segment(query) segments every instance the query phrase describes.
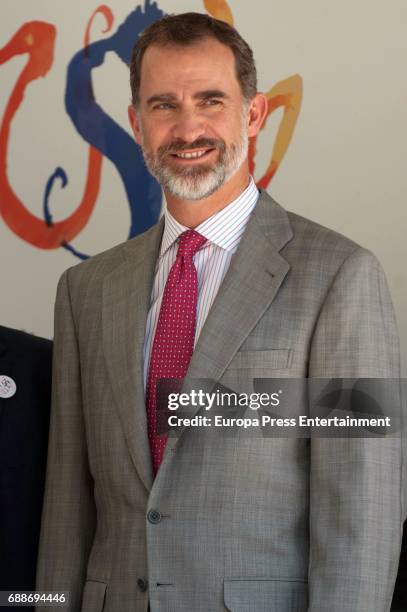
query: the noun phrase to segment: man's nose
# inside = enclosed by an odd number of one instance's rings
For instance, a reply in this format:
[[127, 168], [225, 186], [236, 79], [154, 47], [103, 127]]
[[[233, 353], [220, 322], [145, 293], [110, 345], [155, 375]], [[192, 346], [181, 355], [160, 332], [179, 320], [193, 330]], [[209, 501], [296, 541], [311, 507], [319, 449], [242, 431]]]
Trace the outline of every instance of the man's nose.
[[205, 135], [205, 125], [200, 114], [192, 111], [184, 111], [179, 114], [172, 129], [172, 135], [174, 139], [179, 139], [184, 141], [190, 143]]

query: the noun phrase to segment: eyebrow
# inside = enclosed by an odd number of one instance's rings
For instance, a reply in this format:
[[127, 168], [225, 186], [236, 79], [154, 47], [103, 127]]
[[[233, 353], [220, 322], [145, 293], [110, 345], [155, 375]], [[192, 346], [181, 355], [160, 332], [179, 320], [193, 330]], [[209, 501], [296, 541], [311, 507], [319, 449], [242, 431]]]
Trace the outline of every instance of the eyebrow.
[[[216, 89], [210, 90], [205, 90], [197, 92], [192, 95], [193, 99], [203, 100], [213, 98], [228, 99], [229, 97], [224, 91]], [[155, 103], [170, 102], [176, 101], [176, 96], [171, 93], [164, 93], [160, 94], [156, 94], [148, 98], [146, 104], [150, 106]]]

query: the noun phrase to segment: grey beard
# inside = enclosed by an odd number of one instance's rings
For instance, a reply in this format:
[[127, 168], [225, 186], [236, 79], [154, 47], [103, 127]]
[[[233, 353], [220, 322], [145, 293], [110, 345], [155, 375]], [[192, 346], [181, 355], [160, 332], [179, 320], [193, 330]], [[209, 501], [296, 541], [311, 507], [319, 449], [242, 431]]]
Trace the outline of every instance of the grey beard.
[[145, 163], [150, 172], [154, 176], [164, 189], [176, 197], [183, 200], [201, 200], [208, 197], [216, 191], [235, 174], [247, 157], [248, 148], [247, 128], [245, 124], [242, 130], [240, 142], [232, 145], [227, 150], [224, 146], [220, 150], [218, 161], [212, 166], [203, 164], [197, 167], [185, 168], [177, 173], [157, 156], [146, 152], [142, 145], [142, 150]]

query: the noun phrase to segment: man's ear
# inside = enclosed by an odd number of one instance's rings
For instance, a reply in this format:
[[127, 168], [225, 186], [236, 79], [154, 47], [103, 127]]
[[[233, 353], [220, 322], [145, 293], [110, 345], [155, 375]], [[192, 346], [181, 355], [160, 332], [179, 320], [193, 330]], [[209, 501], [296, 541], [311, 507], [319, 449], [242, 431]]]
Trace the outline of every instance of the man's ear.
[[136, 110], [133, 105], [129, 105], [128, 110], [128, 116], [131, 127], [134, 134], [135, 140], [137, 144], [141, 145], [142, 140], [141, 133], [140, 122], [138, 114]]
[[248, 136], [251, 137], [256, 136], [259, 132], [262, 126], [267, 115], [268, 109], [268, 101], [266, 95], [258, 92], [251, 100], [249, 105], [248, 114]]

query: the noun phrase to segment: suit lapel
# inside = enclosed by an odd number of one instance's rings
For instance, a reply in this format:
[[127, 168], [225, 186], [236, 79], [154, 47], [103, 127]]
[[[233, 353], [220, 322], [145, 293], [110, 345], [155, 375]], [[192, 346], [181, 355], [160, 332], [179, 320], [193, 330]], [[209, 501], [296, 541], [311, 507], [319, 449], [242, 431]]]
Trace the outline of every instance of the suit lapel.
[[153, 476], [150, 451], [147, 433], [147, 424], [143, 380], [143, 349], [146, 321], [149, 309], [154, 272], [163, 230], [163, 218], [159, 223], [143, 235], [128, 242], [125, 246], [125, 259], [104, 279], [103, 296], [103, 337], [104, 351], [122, 425], [130, 453], [135, 466], [146, 488], [150, 491], [153, 481]]
[[[210, 311], [195, 348], [186, 377], [186, 389], [189, 380], [193, 386], [193, 378], [209, 379], [214, 382], [219, 380], [237, 351], [273, 300], [290, 266], [278, 251], [293, 237], [287, 214], [266, 192], [262, 192], [231, 262], [230, 266]], [[168, 441], [166, 451], [174, 448], [183, 430], [177, 427], [177, 434]], [[199, 406], [194, 412], [199, 412]]]

